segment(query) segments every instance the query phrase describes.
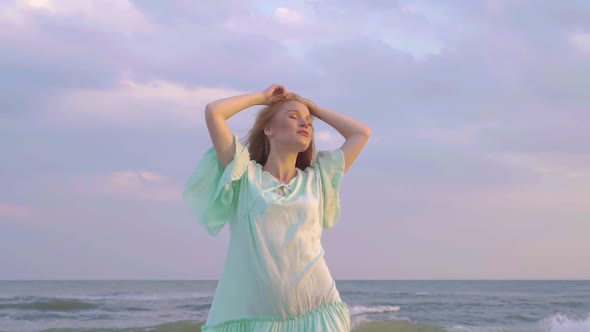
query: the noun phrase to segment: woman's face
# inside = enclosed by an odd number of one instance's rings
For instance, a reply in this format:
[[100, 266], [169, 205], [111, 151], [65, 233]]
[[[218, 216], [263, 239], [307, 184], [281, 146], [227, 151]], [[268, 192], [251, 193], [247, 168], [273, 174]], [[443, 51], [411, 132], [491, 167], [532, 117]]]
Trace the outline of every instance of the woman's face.
[[305, 151], [309, 146], [313, 139], [313, 128], [311, 115], [308, 108], [303, 104], [297, 101], [287, 101], [278, 109], [268, 125], [265, 129], [265, 133], [271, 143], [271, 147], [276, 147], [297, 150], [297, 152]]

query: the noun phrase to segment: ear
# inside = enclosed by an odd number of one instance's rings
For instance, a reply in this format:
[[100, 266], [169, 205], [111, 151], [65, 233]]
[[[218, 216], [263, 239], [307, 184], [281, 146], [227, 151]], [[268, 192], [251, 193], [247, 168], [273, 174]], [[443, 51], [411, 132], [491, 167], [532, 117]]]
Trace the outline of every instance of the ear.
[[268, 126], [264, 128], [264, 133], [267, 137], [268, 136], [272, 135], [272, 131], [270, 127], [268, 127]]

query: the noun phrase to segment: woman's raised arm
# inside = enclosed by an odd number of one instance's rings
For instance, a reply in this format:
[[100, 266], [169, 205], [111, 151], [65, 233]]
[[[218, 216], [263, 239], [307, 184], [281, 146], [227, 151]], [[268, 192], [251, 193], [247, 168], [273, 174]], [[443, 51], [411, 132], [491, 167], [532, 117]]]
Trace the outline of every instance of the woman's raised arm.
[[345, 139], [345, 141], [341, 147], [345, 158], [345, 171], [347, 171], [352, 165], [363, 149], [371, 134], [371, 128], [367, 125], [346, 115], [318, 106], [315, 116], [337, 130]]

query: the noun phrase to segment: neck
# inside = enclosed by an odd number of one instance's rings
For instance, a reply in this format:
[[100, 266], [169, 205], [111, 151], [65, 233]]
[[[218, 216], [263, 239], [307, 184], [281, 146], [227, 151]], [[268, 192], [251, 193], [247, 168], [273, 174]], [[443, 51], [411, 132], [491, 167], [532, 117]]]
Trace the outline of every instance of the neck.
[[271, 151], [265, 164], [263, 167], [263, 170], [269, 173], [281, 182], [286, 183], [290, 182], [296, 175], [296, 162], [298, 153], [277, 151], [276, 152], [271, 149]]

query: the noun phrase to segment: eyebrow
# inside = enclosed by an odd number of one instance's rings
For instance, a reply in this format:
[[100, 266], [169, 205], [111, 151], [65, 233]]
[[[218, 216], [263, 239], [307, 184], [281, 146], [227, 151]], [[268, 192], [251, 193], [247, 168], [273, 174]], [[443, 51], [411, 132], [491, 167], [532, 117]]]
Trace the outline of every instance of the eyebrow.
[[[301, 113], [297, 110], [289, 110], [288, 113], [296, 112], [297, 113]], [[310, 115], [306, 115], [305, 118], [310, 120], [311, 121], [312, 119]]]

